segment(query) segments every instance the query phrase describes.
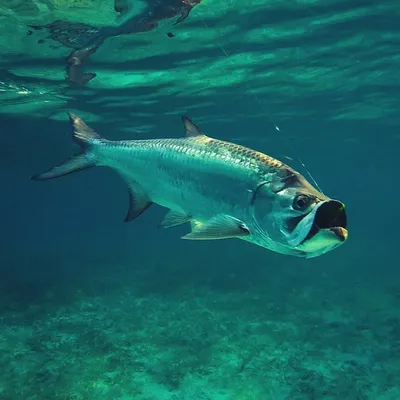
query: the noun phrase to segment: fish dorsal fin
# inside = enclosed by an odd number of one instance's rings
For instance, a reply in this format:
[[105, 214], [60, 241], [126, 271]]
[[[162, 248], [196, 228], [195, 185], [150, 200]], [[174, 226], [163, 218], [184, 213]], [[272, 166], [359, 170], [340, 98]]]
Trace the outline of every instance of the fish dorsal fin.
[[189, 138], [192, 137], [200, 137], [205, 136], [200, 130], [188, 117], [184, 116], [183, 115], [182, 120], [184, 125], [185, 133], [185, 137]]
[[87, 145], [93, 143], [94, 140], [102, 140], [101, 136], [84, 122], [81, 118], [71, 112], [67, 114], [69, 114], [69, 118], [72, 125], [73, 135], [74, 140], [80, 144], [81, 146], [85, 144]]
[[182, 237], [183, 239], [198, 240], [208, 240], [223, 239], [247, 236], [251, 234], [247, 226], [240, 220], [225, 214], [219, 214], [208, 221], [204, 223], [196, 221], [192, 221], [192, 231], [188, 234]]

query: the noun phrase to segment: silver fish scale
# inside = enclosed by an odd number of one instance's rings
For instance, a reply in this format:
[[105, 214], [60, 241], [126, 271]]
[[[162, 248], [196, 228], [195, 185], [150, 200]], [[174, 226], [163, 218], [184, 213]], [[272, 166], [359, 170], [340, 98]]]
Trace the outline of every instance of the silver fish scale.
[[205, 136], [191, 138], [139, 140], [129, 141], [107, 142], [101, 146], [100, 164], [109, 166], [115, 169], [129, 182], [134, 182], [140, 186], [154, 202], [169, 208], [178, 209], [201, 218], [209, 218], [218, 213], [226, 213], [239, 218], [245, 218], [251, 198], [251, 193], [261, 181], [267, 180], [270, 175], [288, 167], [273, 158], [241, 146], [209, 138]]
[[140, 153], [140, 150], [160, 152], [164, 151], [168, 154], [173, 157], [173, 152], [177, 155], [185, 155], [189, 158], [195, 157], [204, 161], [217, 162], [225, 164], [231, 168], [237, 166], [246, 169], [248, 173], [264, 175], [264, 173], [277, 172], [283, 168], [291, 170], [288, 166], [270, 156], [239, 145], [210, 138], [206, 136], [191, 138], [167, 139], [136, 140], [109, 142], [111, 146], [128, 149], [134, 149]]

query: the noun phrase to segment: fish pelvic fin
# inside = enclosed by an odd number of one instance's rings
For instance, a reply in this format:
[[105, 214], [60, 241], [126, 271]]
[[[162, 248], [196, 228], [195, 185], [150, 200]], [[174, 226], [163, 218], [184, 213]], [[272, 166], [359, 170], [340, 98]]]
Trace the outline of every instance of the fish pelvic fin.
[[91, 128], [80, 118], [73, 113], [69, 113], [69, 117], [72, 127], [72, 136], [74, 140], [80, 147], [81, 151], [66, 160], [60, 164], [43, 173], [32, 176], [31, 179], [38, 181], [53, 179], [62, 176], [87, 169], [96, 165], [96, 159], [94, 149], [97, 145], [107, 142]]
[[168, 228], [180, 225], [188, 222], [191, 220], [191, 216], [185, 213], [179, 211], [171, 210], [165, 215], [165, 217], [164, 218], [159, 225], [160, 228]]
[[192, 221], [192, 231], [186, 235], [182, 237], [182, 239], [195, 240], [210, 240], [234, 238], [251, 235], [247, 226], [241, 221], [228, 215], [223, 214], [219, 214], [208, 221], [204, 223], [197, 221]]

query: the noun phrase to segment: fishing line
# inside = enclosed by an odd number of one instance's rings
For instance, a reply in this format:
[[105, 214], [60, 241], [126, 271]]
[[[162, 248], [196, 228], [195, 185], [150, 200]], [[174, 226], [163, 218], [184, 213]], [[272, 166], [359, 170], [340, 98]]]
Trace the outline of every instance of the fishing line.
[[[265, 104], [261, 100], [253, 90], [247, 86], [246, 82], [244, 82], [245, 88], [249, 91], [256, 101], [260, 107], [264, 114], [264, 117], [267, 116], [267, 118], [277, 132], [281, 132], [280, 128], [275, 121], [275, 119], [269, 111]], [[312, 175], [308, 169], [305, 164], [299, 156], [295, 156], [297, 160], [304, 169], [310, 179], [319, 191], [323, 194], [323, 192], [317, 182]], [[234, 64], [231, 60], [231, 55], [227, 51], [222, 45], [217, 38], [216, 43], [217, 45], [227, 59], [231, 66], [234, 66]], [[293, 146], [286, 137], [286, 142], [290, 148], [291, 151], [295, 154], [295, 150]], [[204, 18], [201, 19], [203, 23], [207, 29], [211, 29], [209, 25], [206, 22]], [[204, 4], [208, 9], [209, 11], [208, 5]]]

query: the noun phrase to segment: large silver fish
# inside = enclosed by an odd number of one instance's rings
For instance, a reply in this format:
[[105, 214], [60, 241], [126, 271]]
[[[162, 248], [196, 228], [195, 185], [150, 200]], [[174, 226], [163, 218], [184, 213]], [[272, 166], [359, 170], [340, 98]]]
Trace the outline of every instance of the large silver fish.
[[170, 227], [190, 222], [192, 229], [183, 239], [202, 240], [232, 238], [239, 238], [279, 253], [308, 258], [319, 256], [337, 247], [347, 239], [347, 219], [344, 205], [339, 201], [330, 199], [316, 189], [300, 174], [283, 163], [269, 156], [242, 146], [211, 138], [202, 133], [194, 123], [184, 116], [183, 121], [186, 135], [182, 138], [142, 140], [109, 141], [99, 135], [74, 114], [70, 114], [74, 139], [81, 147], [81, 152], [44, 173], [31, 177], [35, 180], [47, 180], [95, 166], [105, 166], [115, 169], [127, 183], [130, 197], [129, 210], [124, 221], [129, 221], [140, 215], [154, 202], [170, 210], [161, 223], [161, 227]]

